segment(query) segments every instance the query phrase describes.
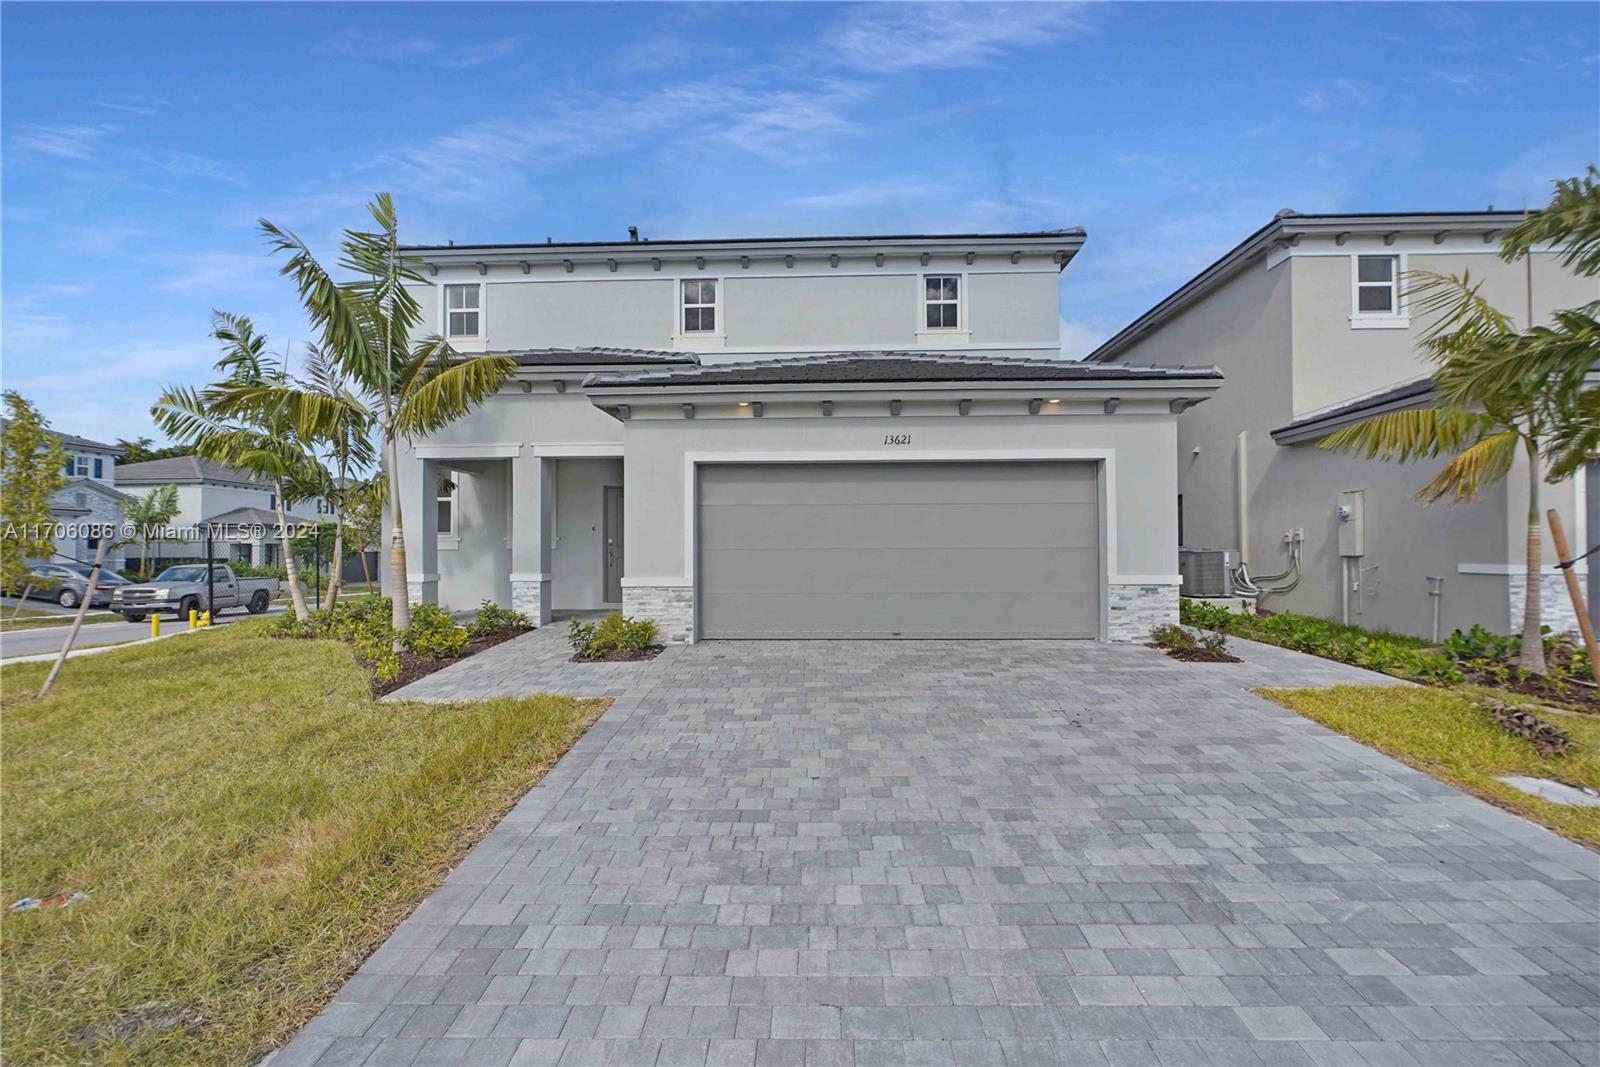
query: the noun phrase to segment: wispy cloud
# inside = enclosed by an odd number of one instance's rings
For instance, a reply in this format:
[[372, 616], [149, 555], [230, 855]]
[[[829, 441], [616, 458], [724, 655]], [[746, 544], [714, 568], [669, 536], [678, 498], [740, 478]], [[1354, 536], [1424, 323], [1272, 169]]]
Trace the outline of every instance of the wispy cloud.
[[111, 256], [123, 254], [131, 243], [148, 238], [154, 232], [144, 227], [118, 224], [91, 224], [68, 227], [63, 233], [62, 247], [70, 252], [93, 256]]
[[1083, 6], [1065, 3], [1010, 3], [952, 4], [896, 3], [871, 5], [856, 9], [824, 38], [825, 53], [836, 62], [862, 70], [889, 73], [913, 70], [969, 68], [986, 65], [1012, 50], [1049, 44], [1067, 35], [1086, 32], [1089, 26]]
[[13, 143], [22, 150], [74, 160], [86, 160], [94, 158], [104, 138], [115, 130], [115, 126], [100, 124], [24, 124], [14, 136]]
[[848, 187], [830, 192], [790, 198], [778, 205], [789, 209], [835, 211], [892, 206], [948, 193], [948, 185], [917, 179], [893, 179]]
[[1309, 87], [1299, 95], [1297, 102], [1301, 107], [1317, 112], [1324, 112], [1346, 107], [1362, 106], [1375, 102], [1381, 94], [1377, 87], [1358, 80], [1346, 78], [1336, 78], [1320, 85]]
[[361, 59], [388, 62], [416, 58], [433, 54], [439, 47], [438, 42], [427, 37], [397, 35], [386, 32], [366, 33], [353, 29], [320, 40], [312, 49], [317, 54], [330, 57]]
[[168, 101], [162, 98], [147, 96], [139, 94], [116, 94], [98, 99], [94, 102], [99, 107], [147, 117], [156, 115], [168, 105]]
[[486, 65], [514, 55], [522, 46], [524, 39], [518, 35], [491, 41], [466, 48], [458, 49], [439, 56], [440, 65], [454, 69], [468, 69]]

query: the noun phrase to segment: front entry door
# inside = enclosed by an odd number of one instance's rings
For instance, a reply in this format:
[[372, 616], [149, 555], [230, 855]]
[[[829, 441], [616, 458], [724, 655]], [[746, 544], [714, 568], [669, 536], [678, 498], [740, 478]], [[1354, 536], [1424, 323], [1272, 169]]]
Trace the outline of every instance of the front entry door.
[[619, 486], [605, 486], [604, 490], [603, 521], [604, 551], [604, 574], [603, 578], [604, 600], [609, 603], [622, 603], [621, 581], [624, 571], [623, 510], [623, 488]]

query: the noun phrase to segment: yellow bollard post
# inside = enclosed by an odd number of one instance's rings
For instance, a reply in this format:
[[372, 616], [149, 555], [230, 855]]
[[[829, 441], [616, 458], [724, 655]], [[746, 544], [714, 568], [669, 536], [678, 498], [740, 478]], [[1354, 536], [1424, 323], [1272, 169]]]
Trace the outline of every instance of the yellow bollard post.
[[190, 609], [188, 616], [188, 626], [190, 630], [196, 629], [198, 625], [198, 612], [194, 609]]
[[150, 616], [151, 630], [151, 638], [157, 638], [160, 636], [160, 617], [157, 613]]
[[211, 618], [211, 611], [208, 609], [201, 614], [201, 619], [200, 624], [202, 628], [208, 628], [212, 625]]

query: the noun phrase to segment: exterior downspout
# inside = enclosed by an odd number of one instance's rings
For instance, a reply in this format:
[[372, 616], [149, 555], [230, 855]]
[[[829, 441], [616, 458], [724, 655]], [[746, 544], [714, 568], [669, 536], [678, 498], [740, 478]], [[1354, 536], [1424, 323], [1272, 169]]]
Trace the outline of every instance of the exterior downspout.
[[1236, 523], [1239, 543], [1238, 547], [1240, 563], [1249, 566], [1249, 543], [1248, 477], [1247, 454], [1247, 432], [1242, 430], [1237, 434], [1236, 445], [1237, 512]]

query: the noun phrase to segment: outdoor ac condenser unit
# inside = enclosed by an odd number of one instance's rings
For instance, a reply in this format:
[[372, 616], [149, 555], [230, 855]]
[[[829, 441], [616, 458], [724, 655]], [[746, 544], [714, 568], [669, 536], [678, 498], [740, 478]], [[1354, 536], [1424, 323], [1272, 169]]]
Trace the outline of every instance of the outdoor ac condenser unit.
[[1180, 594], [1189, 597], [1230, 597], [1234, 595], [1234, 589], [1232, 572], [1238, 561], [1236, 550], [1213, 548], [1179, 548], [1179, 571], [1181, 578]]

